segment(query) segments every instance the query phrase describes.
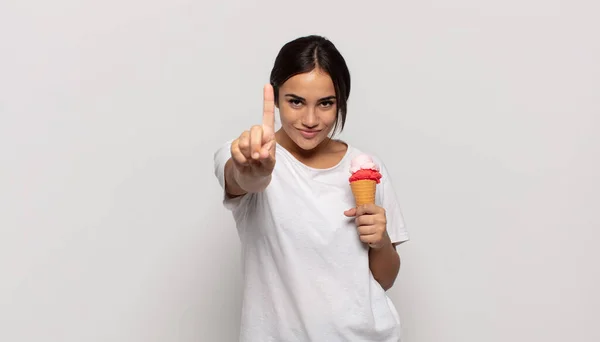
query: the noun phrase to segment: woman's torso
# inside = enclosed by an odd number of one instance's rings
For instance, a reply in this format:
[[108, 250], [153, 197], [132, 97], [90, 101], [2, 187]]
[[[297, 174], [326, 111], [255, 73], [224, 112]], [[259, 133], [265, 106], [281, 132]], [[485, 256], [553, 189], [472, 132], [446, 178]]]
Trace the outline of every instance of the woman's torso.
[[242, 246], [242, 260], [244, 272], [244, 296], [242, 312], [241, 341], [399, 341], [399, 322], [395, 308], [369, 270], [368, 247], [359, 240], [354, 220], [345, 216], [344, 211], [354, 207], [354, 200], [348, 183], [350, 160], [361, 151], [350, 146], [339, 163], [327, 169], [315, 169], [301, 163], [281, 146], [277, 146], [277, 164], [270, 184], [264, 192], [247, 196], [244, 200], [244, 214], [236, 218]]

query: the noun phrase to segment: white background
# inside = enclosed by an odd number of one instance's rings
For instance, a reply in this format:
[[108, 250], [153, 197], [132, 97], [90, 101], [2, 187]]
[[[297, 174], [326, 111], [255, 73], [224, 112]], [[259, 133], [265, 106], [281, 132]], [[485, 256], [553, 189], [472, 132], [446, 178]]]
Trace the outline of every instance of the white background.
[[600, 341], [600, 248], [600, 134], [600, 4], [593, 0], [413, 1], [275, 1], [103, 0], [1, 0], [0, 15], [0, 340], [8, 342], [147, 342], [236, 341], [240, 303], [239, 244], [231, 215], [221, 206], [221, 192], [213, 172], [213, 152], [226, 141], [261, 120], [262, 90], [279, 47], [298, 36], [315, 33], [330, 37], [347, 59], [353, 79], [345, 140], [384, 159], [393, 176], [412, 240], [399, 248], [403, 262], [399, 280], [390, 293], [402, 316], [405, 342]]

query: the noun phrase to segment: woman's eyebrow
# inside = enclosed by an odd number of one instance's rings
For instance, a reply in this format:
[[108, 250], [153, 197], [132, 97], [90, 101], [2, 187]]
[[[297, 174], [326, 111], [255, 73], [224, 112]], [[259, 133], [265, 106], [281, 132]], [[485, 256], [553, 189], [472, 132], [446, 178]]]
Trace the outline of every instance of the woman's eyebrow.
[[325, 97], [320, 99], [319, 101], [335, 100], [336, 97], [333, 95], [331, 96]]
[[298, 100], [305, 101], [305, 99], [299, 96], [294, 94], [289, 93], [284, 95], [286, 96], [284, 97], [291, 97]]
[[[289, 93], [284, 95], [286, 97], [291, 97], [298, 100], [302, 101], [306, 101], [304, 98], [294, 94]], [[333, 95], [319, 99], [318, 101], [320, 102], [330, 100], [334, 100], [336, 97]]]

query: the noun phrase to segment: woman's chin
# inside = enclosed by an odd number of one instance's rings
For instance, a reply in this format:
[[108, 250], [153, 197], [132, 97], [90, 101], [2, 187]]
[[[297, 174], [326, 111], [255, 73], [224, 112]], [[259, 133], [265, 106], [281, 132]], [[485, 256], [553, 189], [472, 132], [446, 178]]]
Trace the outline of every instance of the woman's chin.
[[307, 152], [313, 150], [319, 146], [326, 138], [327, 140], [327, 135], [322, 132], [316, 136], [308, 138], [300, 134], [296, 134], [296, 132], [292, 132], [295, 134], [288, 134], [287, 130], [284, 130], [287, 136], [287, 140], [293, 143], [299, 149]]
[[297, 137], [295, 137], [294, 141], [297, 146], [301, 149], [305, 151], [310, 151], [314, 149], [319, 146], [319, 144], [323, 142], [324, 138], [325, 137], [316, 137], [309, 139], [307, 139], [301, 136]]

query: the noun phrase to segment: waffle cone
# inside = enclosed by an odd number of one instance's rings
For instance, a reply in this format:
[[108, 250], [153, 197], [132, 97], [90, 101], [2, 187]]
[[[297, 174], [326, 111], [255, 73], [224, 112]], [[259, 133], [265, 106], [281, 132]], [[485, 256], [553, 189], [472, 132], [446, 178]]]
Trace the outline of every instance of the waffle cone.
[[351, 188], [354, 196], [357, 207], [361, 205], [368, 204], [374, 204], [375, 202], [376, 186], [377, 184], [375, 180], [358, 180], [350, 183]]

